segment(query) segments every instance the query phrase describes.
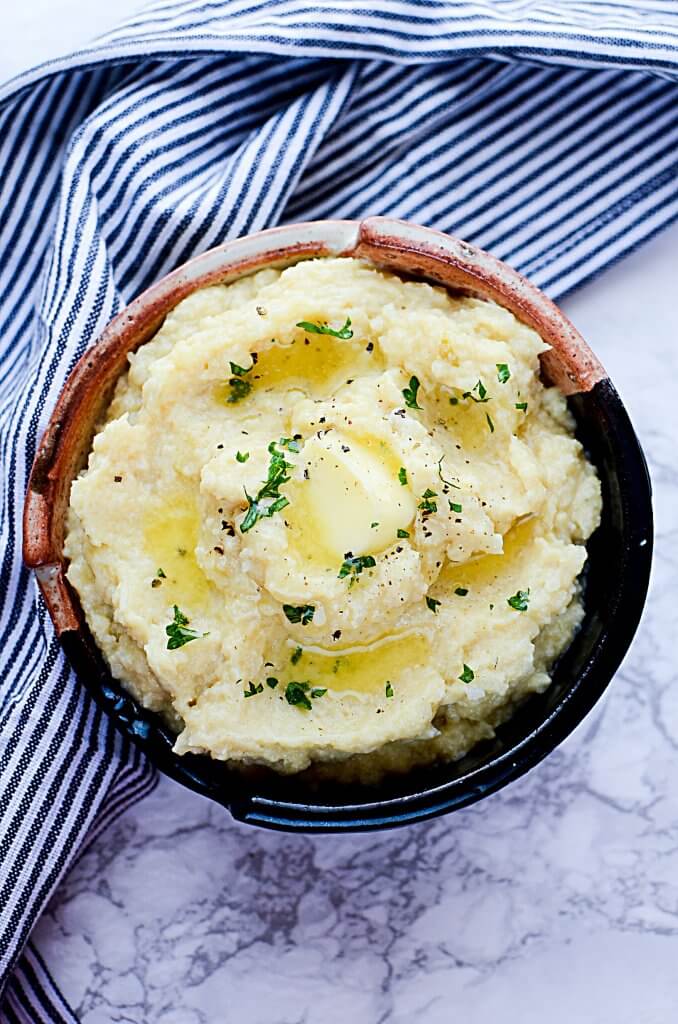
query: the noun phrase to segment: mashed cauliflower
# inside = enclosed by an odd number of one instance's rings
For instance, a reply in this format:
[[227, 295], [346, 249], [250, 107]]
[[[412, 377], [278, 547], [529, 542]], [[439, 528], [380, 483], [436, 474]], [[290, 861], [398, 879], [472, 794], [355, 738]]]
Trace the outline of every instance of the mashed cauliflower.
[[549, 685], [549, 666], [570, 641], [582, 615], [577, 583], [586, 559], [585, 542], [600, 521], [599, 481], [576, 439], [564, 397], [539, 381], [539, 354], [547, 348], [538, 335], [497, 304], [402, 280], [354, 259], [319, 259], [197, 291], [176, 306], [154, 338], [134, 354], [94, 441], [88, 466], [73, 483], [65, 555], [89, 625], [115, 677], [146, 707], [164, 714], [177, 732], [176, 749], [293, 772], [324, 762], [363, 778], [428, 760], [459, 757], [510, 713], [518, 700]]

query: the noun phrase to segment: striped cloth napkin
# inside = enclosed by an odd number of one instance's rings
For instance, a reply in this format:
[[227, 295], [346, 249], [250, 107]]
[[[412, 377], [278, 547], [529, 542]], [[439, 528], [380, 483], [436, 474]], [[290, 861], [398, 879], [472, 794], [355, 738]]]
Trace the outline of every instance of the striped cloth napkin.
[[21, 563], [20, 512], [35, 447], [69, 369], [106, 324], [130, 299], [178, 264], [216, 243], [281, 222], [384, 213], [446, 230], [493, 251], [559, 297], [646, 240], [678, 215], [678, 5], [672, 0], [549, 0], [373, 0], [360, 5], [353, 0], [157, 1], [90, 47], [26, 73], [0, 89], [0, 424], [3, 461], [0, 622], [0, 976], [5, 980], [3, 1021], [75, 1021], [28, 936], [59, 880], [87, 843], [154, 784], [154, 773], [93, 705], [65, 662], [33, 584]]

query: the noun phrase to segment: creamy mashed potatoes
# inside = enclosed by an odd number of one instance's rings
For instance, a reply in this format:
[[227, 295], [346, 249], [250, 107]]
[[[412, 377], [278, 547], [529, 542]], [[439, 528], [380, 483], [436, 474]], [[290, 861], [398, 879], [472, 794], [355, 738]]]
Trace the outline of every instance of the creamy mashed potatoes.
[[492, 731], [522, 697], [549, 686], [549, 665], [570, 641], [582, 615], [577, 582], [586, 558], [584, 543], [599, 522], [601, 500], [598, 479], [575, 437], [563, 396], [540, 383], [538, 356], [546, 347], [537, 334], [500, 306], [386, 274], [354, 259], [321, 259], [198, 291], [179, 304], [153, 339], [134, 354], [96, 437], [86, 470], [73, 482], [66, 555], [90, 627], [114, 674], [143, 705], [166, 715], [177, 731], [176, 748], [292, 772], [323, 761], [364, 778], [438, 757], [457, 758]]

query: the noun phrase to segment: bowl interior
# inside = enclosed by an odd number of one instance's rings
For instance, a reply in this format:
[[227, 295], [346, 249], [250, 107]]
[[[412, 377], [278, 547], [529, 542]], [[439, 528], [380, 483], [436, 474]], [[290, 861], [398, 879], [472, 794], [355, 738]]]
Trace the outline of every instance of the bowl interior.
[[[27, 561], [35, 568], [66, 653], [95, 700], [107, 710], [121, 730], [171, 777], [225, 805], [241, 820], [287, 830], [369, 829], [402, 824], [471, 803], [527, 770], [549, 752], [574, 728], [601, 695], [628, 647], [642, 611], [648, 581], [652, 543], [652, 517], [649, 479], [640, 447], [618, 395], [582, 342], [585, 366], [597, 368], [578, 392], [570, 367], [568, 401], [576, 421], [578, 435], [600, 475], [603, 492], [602, 524], [589, 541], [584, 593], [585, 617], [576, 637], [555, 666], [552, 685], [542, 694], [530, 697], [498, 731], [492, 740], [481, 743], [459, 761], [418, 769], [383, 780], [378, 786], [315, 783], [309, 773], [285, 778], [265, 769], [237, 770], [206, 756], [173, 754], [173, 737], [158, 717], [143, 710], [110, 675], [85, 624], [77, 597], [62, 576], [63, 518], [71, 481], [86, 457], [102, 395], [123, 366], [126, 354], [104, 337], [101, 345], [115, 348], [115, 357], [109, 360], [108, 375], [69, 446], [58, 432], [41, 447], [32, 480], [34, 503], [27, 499], [26, 528]], [[415, 259], [374, 252], [368, 254], [375, 262], [441, 282], [441, 274], [415, 249]], [[153, 335], [163, 317], [153, 303], [143, 308], [134, 347]], [[43, 505], [53, 504], [58, 490], [62, 519]], [[92, 381], [97, 381], [97, 359], [92, 360]], [[483, 293], [482, 283], [467, 290]], [[552, 361], [545, 371], [554, 378]]]

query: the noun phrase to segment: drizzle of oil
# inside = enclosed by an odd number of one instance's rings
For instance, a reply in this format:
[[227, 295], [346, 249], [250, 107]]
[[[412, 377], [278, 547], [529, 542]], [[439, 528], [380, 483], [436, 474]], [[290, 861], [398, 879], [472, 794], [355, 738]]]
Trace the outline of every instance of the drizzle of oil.
[[448, 563], [440, 574], [440, 580], [448, 586], [461, 586], [470, 588], [477, 588], [492, 583], [497, 577], [509, 574], [536, 536], [539, 517], [532, 516], [514, 525], [504, 536], [504, 550], [502, 554], [490, 554], [480, 556], [462, 564]]
[[293, 666], [288, 658], [294, 647], [285, 649], [285, 662], [279, 671], [279, 676], [283, 685], [291, 680], [308, 681], [312, 686], [340, 692], [372, 693], [384, 696], [386, 681], [391, 682], [395, 689], [398, 680], [406, 673], [425, 663], [429, 659], [430, 647], [427, 637], [420, 634], [406, 634], [401, 636], [383, 638], [367, 646], [350, 648], [343, 650], [328, 650], [317, 647], [302, 647], [302, 655]]
[[[324, 335], [298, 336], [291, 344], [272, 343], [269, 348], [259, 354], [255, 366], [241, 379], [251, 385], [250, 395], [261, 390], [287, 390], [298, 387], [313, 397], [325, 397], [350, 379], [381, 372], [386, 364], [376, 346], [371, 352], [367, 352], [365, 341], [350, 340], [344, 341]], [[241, 402], [233, 403], [231, 389], [227, 381], [215, 385], [214, 398], [221, 404], [228, 404], [233, 408], [246, 404], [247, 396]]]
[[200, 521], [196, 503], [182, 494], [150, 509], [144, 520], [144, 544], [146, 551], [153, 560], [156, 569], [161, 568], [166, 576], [162, 585], [170, 600], [180, 605], [183, 610], [201, 605], [207, 595], [209, 584], [196, 559], [195, 550], [198, 540]]

